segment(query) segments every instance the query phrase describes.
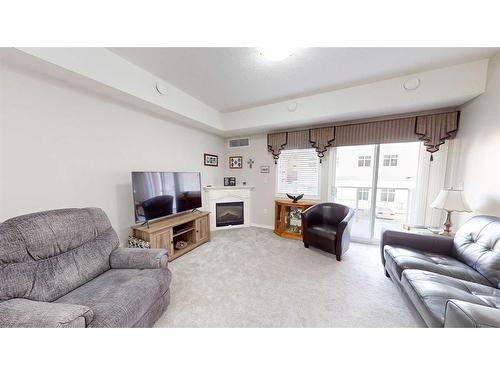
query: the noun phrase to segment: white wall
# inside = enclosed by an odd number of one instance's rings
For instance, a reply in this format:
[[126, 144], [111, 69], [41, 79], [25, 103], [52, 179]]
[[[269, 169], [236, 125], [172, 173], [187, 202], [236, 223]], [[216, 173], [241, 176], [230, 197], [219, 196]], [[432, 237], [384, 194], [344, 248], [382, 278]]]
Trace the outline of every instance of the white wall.
[[217, 136], [166, 121], [107, 98], [69, 85], [46, 76], [11, 66], [1, 65], [0, 71], [0, 220], [35, 211], [67, 207], [97, 206], [106, 210], [123, 243], [126, 238], [134, 221], [130, 171], [134, 170], [201, 171], [203, 184], [221, 184], [225, 161], [222, 157], [218, 168], [203, 166], [203, 152], [218, 154], [224, 149], [224, 140]]
[[490, 60], [488, 74], [486, 93], [464, 105], [461, 109], [460, 129], [456, 136], [460, 146], [458, 169], [455, 180], [455, 187], [463, 187], [465, 195], [474, 213], [469, 214], [454, 214], [455, 222], [457, 227], [471, 216], [481, 214], [500, 216], [500, 175], [499, 171], [500, 157], [500, 53]]
[[[227, 166], [229, 156], [243, 156], [243, 169], [230, 169], [226, 167], [224, 176], [232, 176], [236, 177], [237, 185], [241, 185], [244, 181], [249, 185], [254, 185], [255, 187], [252, 193], [251, 213], [252, 217], [252, 224], [274, 227], [274, 207], [276, 176], [276, 170], [273, 157], [267, 150], [267, 138], [266, 134], [259, 134], [250, 137], [250, 146], [236, 149], [228, 149], [226, 140], [224, 157]], [[270, 173], [260, 173], [260, 167], [265, 165], [270, 167]], [[249, 168], [247, 162], [251, 158], [254, 162], [253, 167]]]

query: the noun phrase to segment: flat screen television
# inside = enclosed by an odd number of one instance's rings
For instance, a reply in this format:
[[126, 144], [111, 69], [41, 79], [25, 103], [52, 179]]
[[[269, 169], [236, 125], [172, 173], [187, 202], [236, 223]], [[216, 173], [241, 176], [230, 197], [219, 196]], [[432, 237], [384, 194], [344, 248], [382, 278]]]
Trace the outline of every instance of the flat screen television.
[[201, 188], [201, 177], [199, 172], [132, 172], [132, 179], [135, 219], [136, 223], [140, 223], [183, 212], [195, 209], [202, 207]]

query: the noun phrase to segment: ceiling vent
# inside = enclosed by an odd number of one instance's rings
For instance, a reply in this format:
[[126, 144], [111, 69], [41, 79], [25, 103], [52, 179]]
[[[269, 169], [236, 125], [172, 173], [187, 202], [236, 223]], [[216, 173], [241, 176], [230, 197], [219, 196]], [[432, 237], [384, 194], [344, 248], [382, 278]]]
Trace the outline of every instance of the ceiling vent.
[[228, 148], [232, 149], [234, 148], [238, 148], [247, 147], [250, 145], [249, 138], [242, 138], [238, 139], [229, 139], [228, 142]]

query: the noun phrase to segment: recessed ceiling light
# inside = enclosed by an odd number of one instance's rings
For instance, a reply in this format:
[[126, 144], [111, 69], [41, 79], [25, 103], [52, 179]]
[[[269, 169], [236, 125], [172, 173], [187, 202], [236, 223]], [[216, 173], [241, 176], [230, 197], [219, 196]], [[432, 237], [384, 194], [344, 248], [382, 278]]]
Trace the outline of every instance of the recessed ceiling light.
[[288, 111], [291, 112], [295, 112], [298, 106], [298, 104], [295, 100], [294, 102], [290, 102], [288, 105]]
[[280, 61], [285, 59], [290, 56], [295, 52], [296, 48], [275, 46], [277, 47], [261, 47], [257, 48], [260, 54], [267, 59], [273, 61]]
[[156, 88], [157, 92], [161, 95], [166, 95], [168, 92], [168, 86], [165, 82], [159, 81], [157, 81], [156, 84]]
[[411, 91], [417, 89], [420, 85], [420, 79], [416, 77], [406, 80], [403, 84], [403, 88], [408, 91]]

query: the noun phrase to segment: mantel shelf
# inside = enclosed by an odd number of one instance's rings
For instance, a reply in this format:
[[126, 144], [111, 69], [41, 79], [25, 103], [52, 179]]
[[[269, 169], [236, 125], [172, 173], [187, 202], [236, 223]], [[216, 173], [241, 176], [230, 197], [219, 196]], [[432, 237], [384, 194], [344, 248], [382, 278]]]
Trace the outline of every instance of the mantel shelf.
[[236, 185], [238, 186], [206, 186], [202, 188], [206, 191], [215, 190], [253, 190], [254, 188], [254, 186], [245, 185], [247, 186], [240, 185]]

